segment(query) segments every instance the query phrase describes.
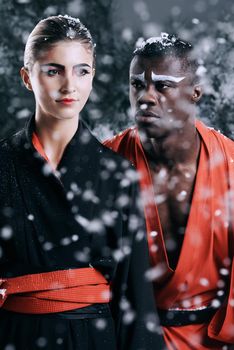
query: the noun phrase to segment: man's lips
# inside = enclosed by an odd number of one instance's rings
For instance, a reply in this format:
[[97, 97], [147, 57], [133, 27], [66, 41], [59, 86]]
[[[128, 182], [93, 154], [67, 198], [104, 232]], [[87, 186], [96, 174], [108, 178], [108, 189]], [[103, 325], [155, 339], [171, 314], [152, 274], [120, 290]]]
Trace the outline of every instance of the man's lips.
[[151, 120], [154, 119], [159, 119], [160, 117], [159, 115], [151, 111], [143, 110], [138, 110], [136, 114], [136, 118], [138, 121], [142, 121], [142, 122], [146, 121], [146, 122]]

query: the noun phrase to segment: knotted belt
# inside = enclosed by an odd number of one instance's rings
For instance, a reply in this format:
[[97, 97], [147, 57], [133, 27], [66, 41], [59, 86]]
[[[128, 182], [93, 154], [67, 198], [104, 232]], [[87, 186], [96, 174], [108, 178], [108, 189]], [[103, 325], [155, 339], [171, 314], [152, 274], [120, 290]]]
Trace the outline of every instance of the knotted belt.
[[53, 313], [67, 311], [88, 306], [97, 303], [108, 303], [110, 300], [110, 287], [107, 281], [102, 274], [93, 268], [81, 268], [77, 269], [72, 269], [33, 274], [4, 279], [0, 279], [0, 307], [9, 311], [33, 314]]

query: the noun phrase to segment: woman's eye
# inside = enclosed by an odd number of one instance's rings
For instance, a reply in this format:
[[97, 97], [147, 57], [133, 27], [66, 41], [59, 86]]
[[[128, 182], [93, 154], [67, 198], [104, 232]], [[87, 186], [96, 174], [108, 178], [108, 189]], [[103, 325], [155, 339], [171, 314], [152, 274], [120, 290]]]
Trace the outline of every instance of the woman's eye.
[[78, 69], [76, 72], [78, 76], [84, 76], [91, 73], [90, 72], [90, 71], [86, 69]]
[[54, 76], [58, 74], [59, 74], [59, 70], [55, 69], [51, 69], [47, 71], [47, 75], [50, 76]]

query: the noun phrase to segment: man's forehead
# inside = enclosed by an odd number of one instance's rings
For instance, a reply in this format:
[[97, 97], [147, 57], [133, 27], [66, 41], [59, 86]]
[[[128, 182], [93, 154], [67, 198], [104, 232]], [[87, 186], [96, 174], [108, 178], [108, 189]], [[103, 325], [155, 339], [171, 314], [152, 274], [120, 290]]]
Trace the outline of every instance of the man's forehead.
[[184, 71], [183, 64], [183, 59], [177, 57], [171, 56], [166, 56], [160, 57], [156, 56], [150, 57], [139, 56], [135, 56], [132, 60], [130, 66], [130, 73], [139, 74], [140, 74], [148, 70], [150, 70], [156, 74], [159, 72], [163, 71], [163, 72], [168, 74], [185, 73]]

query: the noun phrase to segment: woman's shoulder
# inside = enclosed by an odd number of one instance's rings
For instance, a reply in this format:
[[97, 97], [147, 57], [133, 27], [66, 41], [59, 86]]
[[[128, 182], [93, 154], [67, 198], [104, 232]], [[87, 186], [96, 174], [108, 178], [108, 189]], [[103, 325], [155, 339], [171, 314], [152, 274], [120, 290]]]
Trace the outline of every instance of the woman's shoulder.
[[4, 154], [4, 153], [9, 151], [10, 149], [11, 140], [13, 136], [12, 134], [12, 136], [5, 138], [1, 139], [0, 142], [0, 152]]
[[82, 123], [85, 127], [86, 131], [88, 130], [91, 136], [91, 143], [93, 152], [93, 156], [99, 158], [100, 162], [104, 164], [109, 163], [109, 167], [118, 168], [124, 168], [124, 169], [133, 167], [133, 165], [131, 162], [121, 155], [104, 143], [103, 143], [98, 139], [84, 122], [82, 119]]
[[[106, 145], [99, 142], [99, 145], [100, 151], [102, 155], [102, 159], [106, 159], [109, 162], [113, 163], [113, 167], [115, 166], [117, 169], [117, 167], [121, 168], [125, 170], [128, 168], [130, 168], [134, 167], [132, 163], [127, 159], [123, 156], [121, 154], [117, 153]], [[115, 165], [114, 164], [115, 162]]]
[[5, 138], [2, 138], [0, 141], [0, 153], [2, 158], [4, 155], [9, 156], [10, 153], [14, 152], [20, 148], [20, 145], [24, 131], [23, 129]]

